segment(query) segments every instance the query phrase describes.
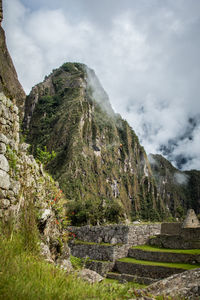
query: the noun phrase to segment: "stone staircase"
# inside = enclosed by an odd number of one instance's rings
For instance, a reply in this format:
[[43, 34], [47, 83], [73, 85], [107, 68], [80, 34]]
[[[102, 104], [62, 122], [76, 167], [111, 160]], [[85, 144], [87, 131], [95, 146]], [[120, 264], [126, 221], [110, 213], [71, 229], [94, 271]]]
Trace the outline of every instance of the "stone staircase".
[[[142, 246], [140, 247], [136, 247], [130, 248], [128, 252], [128, 256], [120, 259], [116, 260], [113, 270], [114, 270], [114, 274], [108, 272], [107, 277], [109, 278], [121, 280], [133, 280], [140, 283], [149, 284], [172, 275], [183, 272], [187, 270], [200, 267], [200, 250], [183, 250], [170, 250], [170, 252], [166, 251], [166, 249], [160, 249], [147, 246]], [[142, 249], [146, 247], [146, 251]]]
[[[148, 241], [147, 234], [143, 240], [141, 235], [135, 237], [135, 241], [134, 243], [133, 232], [141, 233], [142, 232], [141, 228], [136, 229], [130, 228], [130, 230], [126, 228], [124, 236], [121, 228], [115, 227], [117, 228], [110, 227], [111, 231], [109, 231], [107, 227], [104, 231], [108, 234], [104, 236], [99, 228], [95, 228], [87, 229], [87, 235], [81, 234], [79, 229], [79, 238], [84, 238], [84, 240], [73, 239], [69, 243], [72, 255], [78, 257], [85, 258], [85, 267], [95, 271], [107, 278], [119, 280], [120, 282], [133, 281], [147, 285], [159, 280], [175, 274], [183, 272], [187, 270], [200, 267], [200, 249], [181, 250], [179, 249], [165, 249], [147, 245], [141, 245]], [[109, 243], [109, 241], [113, 241], [119, 243]], [[112, 232], [109, 238], [108, 232]], [[140, 246], [138, 246], [138, 239], [140, 242]], [[149, 230], [149, 239], [151, 234]], [[120, 229], [120, 234], [118, 237], [119, 230]], [[99, 241], [99, 237], [101, 237], [101, 241]], [[85, 232], [82, 227], [82, 232]], [[101, 233], [99, 236], [97, 234]]]

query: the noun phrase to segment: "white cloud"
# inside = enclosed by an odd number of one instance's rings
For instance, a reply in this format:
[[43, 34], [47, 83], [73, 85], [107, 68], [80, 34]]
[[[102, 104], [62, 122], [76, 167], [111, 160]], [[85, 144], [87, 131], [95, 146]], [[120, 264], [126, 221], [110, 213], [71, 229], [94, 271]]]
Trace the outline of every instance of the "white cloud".
[[200, 111], [200, 100], [199, 79], [200, 75], [199, 58], [200, 38], [199, 34], [200, 18], [200, 2], [180, 0], [174, 1], [142, 0], [138, 1], [132, 0], [103, 0], [97, 3], [92, 0], [60, 1], [45, 0], [32, 2], [28, 0], [11, 0], [5, 2], [5, 20], [4, 24], [7, 34], [8, 45], [21, 81], [27, 93], [33, 85], [42, 80], [44, 76], [50, 73], [52, 69], [58, 67], [66, 61], [77, 61], [85, 63], [95, 70], [109, 96], [114, 109], [127, 119], [138, 135], [147, 152], [159, 152], [160, 146], [167, 145], [173, 140], [170, 156], [171, 160], [175, 162], [177, 156], [184, 155], [189, 159], [183, 168], [200, 168], [200, 158], [198, 153], [199, 139], [199, 129], [194, 127], [188, 138], [187, 134], [183, 139], [183, 134], [187, 132], [189, 118], [196, 118]]

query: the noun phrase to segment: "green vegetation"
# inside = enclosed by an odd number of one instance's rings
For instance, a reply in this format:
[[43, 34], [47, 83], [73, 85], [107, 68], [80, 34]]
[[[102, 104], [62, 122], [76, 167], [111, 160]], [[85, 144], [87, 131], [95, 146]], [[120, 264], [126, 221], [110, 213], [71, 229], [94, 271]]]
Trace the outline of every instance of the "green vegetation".
[[[131, 288], [137, 288], [135, 289], [145, 288], [146, 286], [147, 285], [137, 283], [135, 282], [130, 282], [125, 285], [129, 286]], [[124, 285], [124, 284], [117, 282], [119, 281], [115, 279], [111, 279], [107, 278], [103, 280], [103, 283], [110, 284], [114, 284], [112, 283], [117, 284], [119, 285], [119, 287]]]
[[200, 249], [169, 249], [154, 247], [147, 245], [143, 245], [141, 246], [133, 246], [132, 249], [137, 249], [145, 251], [162, 252], [174, 253], [187, 254], [200, 255]]
[[73, 268], [77, 270], [82, 268], [84, 265], [84, 261], [85, 263], [84, 259], [70, 255], [70, 260], [73, 267]]
[[14, 150], [11, 149], [9, 145], [7, 145], [7, 154], [10, 170], [12, 172], [15, 174], [16, 177], [18, 173], [19, 172], [17, 164], [18, 163], [18, 159], [17, 155]]
[[28, 300], [43, 299], [48, 300], [57, 299], [55, 300], [100, 299], [108, 300], [113, 299], [127, 299], [135, 297], [135, 287], [140, 287], [131, 283], [124, 284], [120, 284], [109, 281], [91, 285], [83, 281], [77, 277], [76, 273], [68, 275], [65, 274], [65, 272], [46, 262], [41, 258], [30, 250], [24, 248], [23, 236], [19, 232], [6, 237], [1, 234], [0, 239], [0, 299], [5, 300]]
[[[92, 225], [110, 223], [118, 223], [126, 219], [138, 219], [146, 221], [159, 221], [166, 216], [165, 206], [160, 203], [163, 199], [157, 194], [155, 183], [152, 177], [145, 152], [133, 130], [121, 116], [114, 113], [105, 92], [96, 79], [97, 84], [96, 91], [90, 80], [87, 81], [89, 71], [85, 65], [76, 63], [65, 63], [49, 76], [49, 85], [38, 84], [38, 99], [30, 123], [27, 140], [31, 145], [32, 154], [45, 164], [46, 168], [60, 185], [68, 201], [66, 208], [72, 225]], [[149, 176], [144, 178], [144, 164], [148, 170]]]
[[117, 246], [115, 245], [120, 246], [124, 245], [122, 244], [116, 244], [102, 243], [89, 242], [78, 240], [74, 240], [74, 243], [77, 244], [89, 245], [93, 245], [108, 246]]
[[50, 152], [48, 151], [47, 150], [46, 146], [44, 146], [44, 150], [40, 149], [42, 148], [37, 147], [36, 150], [36, 160], [44, 164], [47, 164], [56, 157], [56, 155], [55, 151]]
[[159, 266], [172, 268], [176, 268], [188, 270], [198, 268], [200, 267], [200, 264], [189, 264], [173, 263], [169, 263], [155, 262], [151, 261], [137, 260], [133, 258], [126, 257], [126, 258], [119, 259], [119, 261], [130, 263], [144, 265]]

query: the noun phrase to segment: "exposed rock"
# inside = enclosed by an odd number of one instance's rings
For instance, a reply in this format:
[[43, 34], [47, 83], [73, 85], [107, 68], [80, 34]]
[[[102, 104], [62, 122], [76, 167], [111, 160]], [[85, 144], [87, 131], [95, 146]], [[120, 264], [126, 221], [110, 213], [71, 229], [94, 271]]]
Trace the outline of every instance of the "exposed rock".
[[200, 269], [195, 269], [187, 271], [186, 271], [180, 274], [177, 274], [169, 277], [163, 280], [157, 282], [149, 286], [147, 289], [148, 292], [156, 296], [161, 295], [169, 296], [173, 298], [178, 297], [186, 299], [193, 299], [198, 300], [200, 297]]
[[101, 282], [104, 278], [100, 275], [94, 271], [87, 269], [81, 269], [83, 270], [79, 271], [78, 275], [84, 280], [89, 282], [90, 283]]
[[68, 273], [72, 272], [73, 271], [73, 267], [70, 261], [70, 259], [64, 259], [58, 258], [56, 262], [56, 264], [60, 266], [60, 268], [61, 268], [67, 272]]
[[7, 199], [1, 199], [0, 202], [0, 207], [3, 208], [8, 208], [10, 204], [10, 201]]
[[40, 246], [41, 250], [41, 254], [48, 262], [53, 263], [54, 263], [53, 259], [52, 259], [50, 250], [48, 245], [47, 245], [42, 242], [41, 242]]
[[[5, 134], [0, 133], [0, 142], [3, 143], [7, 145], [9, 142], [8, 138], [4, 135]], [[3, 96], [2, 92], [0, 96], [1, 98], [1, 100]]]
[[4, 155], [0, 154], [0, 169], [6, 172], [10, 171], [9, 170], [9, 165], [8, 161]]
[[3, 30], [1, 26], [2, 14], [1, 7], [0, 9], [0, 92], [4, 92], [6, 96], [10, 97], [10, 99], [16, 99], [18, 107], [20, 108], [20, 113], [22, 117], [23, 113], [23, 108], [26, 95], [25, 94], [21, 85], [18, 80], [16, 71], [15, 70], [12, 60], [7, 49], [4, 30]]
[[4, 143], [0, 143], [0, 154], [4, 154], [6, 151], [6, 145]]
[[10, 177], [5, 171], [1, 170], [0, 171], [0, 188], [7, 190], [9, 189], [10, 185]]

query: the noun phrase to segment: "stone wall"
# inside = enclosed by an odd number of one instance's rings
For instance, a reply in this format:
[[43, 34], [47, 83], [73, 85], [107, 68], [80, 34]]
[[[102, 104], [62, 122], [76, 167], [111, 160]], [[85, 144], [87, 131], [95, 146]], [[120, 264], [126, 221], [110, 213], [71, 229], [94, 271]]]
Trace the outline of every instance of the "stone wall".
[[150, 236], [154, 236], [155, 235], [160, 234], [161, 224], [144, 224], [142, 225], [118, 225], [96, 226], [92, 226], [86, 225], [88, 226], [78, 227], [71, 226], [67, 229], [76, 234], [77, 239], [88, 242], [101, 243], [119, 244], [140, 245], [145, 244]]
[[181, 232], [181, 236], [183, 239], [192, 240], [199, 240], [200, 242], [200, 227], [196, 228], [183, 228]]
[[179, 235], [181, 231], [182, 223], [177, 223], [178, 222], [174, 223], [162, 223], [161, 226], [161, 234], [168, 234], [175, 235]]
[[74, 241], [73, 243], [73, 241], [68, 243], [71, 250], [71, 253], [73, 256], [85, 258], [89, 257], [89, 258], [94, 260], [109, 261], [114, 261], [119, 258], [121, 258], [127, 256], [129, 247], [128, 245], [113, 245], [109, 244], [105, 245], [97, 244], [89, 244]]
[[20, 126], [19, 121], [18, 108], [15, 103], [8, 98], [2, 93], [0, 93], [0, 220], [7, 221], [14, 219], [16, 224], [22, 209], [31, 201], [34, 205], [38, 220], [38, 224], [44, 244], [48, 244], [51, 250], [52, 258], [56, 258], [56, 250], [58, 242], [58, 238], [60, 238], [61, 234], [59, 226], [56, 222], [59, 217], [57, 213], [57, 204], [52, 204], [54, 197], [59, 194], [59, 187], [48, 174], [43, 171], [42, 165], [38, 165], [32, 155], [28, 155], [27, 149], [30, 145], [20, 142]]
[[182, 239], [184, 238], [178, 235], [158, 235], [157, 237], [149, 239], [149, 243], [151, 246], [155, 246], [160, 248], [179, 249], [199, 249], [200, 247], [200, 239], [196, 240]]
[[142, 277], [149, 277], [157, 279], [165, 278], [173, 274], [180, 273], [184, 271], [184, 269], [172, 268], [163, 267], [161, 266], [145, 265], [145, 268], [142, 264], [128, 263], [120, 261], [116, 261], [115, 266], [115, 270], [121, 273], [126, 274], [134, 275]]
[[164, 252], [148, 251], [143, 251], [139, 249], [136, 249], [130, 248], [128, 254], [129, 257], [132, 257], [138, 260], [143, 260], [160, 262], [177, 263], [189, 263], [191, 264], [200, 263], [200, 255], [187, 254], [179, 253]]

